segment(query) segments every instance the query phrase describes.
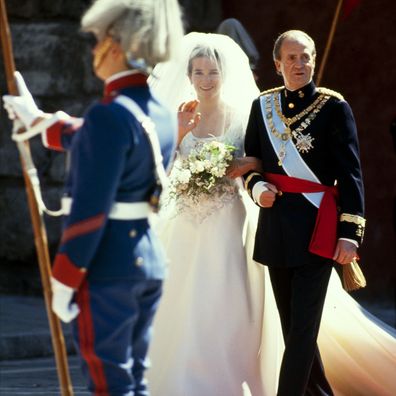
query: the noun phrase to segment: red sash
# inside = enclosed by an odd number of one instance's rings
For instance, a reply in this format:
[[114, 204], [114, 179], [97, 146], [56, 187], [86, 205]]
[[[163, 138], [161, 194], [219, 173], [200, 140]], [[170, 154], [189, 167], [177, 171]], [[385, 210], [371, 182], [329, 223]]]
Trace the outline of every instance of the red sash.
[[315, 226], [311, 239], [309, 247], [309, 251], [314, 254], [327, 258], [333, 258], [337, 240], [337, 227], [338, 217], [337, 210], [338, 190], [336, 186], [329, 186], [303, 179], [270, 173], [264, 173], [265, 180], [276, 186], [279, 191], [291, 193], [311, 193], [324, 192], [324, 194], [317, 214]]

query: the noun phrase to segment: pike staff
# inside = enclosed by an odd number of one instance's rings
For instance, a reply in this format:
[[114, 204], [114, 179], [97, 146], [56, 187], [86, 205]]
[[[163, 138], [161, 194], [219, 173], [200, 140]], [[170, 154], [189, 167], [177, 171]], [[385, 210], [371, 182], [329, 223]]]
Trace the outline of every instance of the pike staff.
[[[50, 278], [51, 270], [46, 231], [43, 216], [43, 212], [38, 203], [34, 190], [37, 189], [38, 183], [37, 173], [31, 160], [29, 141], [25, 142], [17, 142], [28, 201], [29, 209], [32, 223], [41, 279], [47, 314], [50, 326], [51, 336], [55, 357], [59, 382], [62, 396], [73, 396], [73, 391], [68, 368], [67, 355], [64, 338], [60, 322], [58, 318], [53, 312], [51, 308], [51, 302], [52, 296], [50, 282]], [[4, 0], [0, 0], [0, 28], [2, 52], [4, 63], [8, 90], [10, 95], [18, 95], [17, 85], [14, 76], [15, 68], [10, 31], [8, 21], [5, 4]]]
[[324, 53], [320, 65], [317, 78], [316, 85], [319, 86], [321, 82], [324, 70], [327, 60], [332, 44], [335, 32], [338, 22], [342, 7], [343, 3], [343, 0], [338, 0], [337, 6], [333, 17], [332, 23], [328, 37]]

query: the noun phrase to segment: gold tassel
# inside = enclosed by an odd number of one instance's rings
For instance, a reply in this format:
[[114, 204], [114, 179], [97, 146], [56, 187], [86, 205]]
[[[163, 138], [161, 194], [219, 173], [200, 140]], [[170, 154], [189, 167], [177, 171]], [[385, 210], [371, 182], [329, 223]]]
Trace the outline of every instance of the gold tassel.
[[351, 291], [356, 290], [362, 288], [366, 286], [366, 280], [362, 271], [355, 258], [353, 261], [349, 264], [343, 265], [343, 286], [346, 291]]

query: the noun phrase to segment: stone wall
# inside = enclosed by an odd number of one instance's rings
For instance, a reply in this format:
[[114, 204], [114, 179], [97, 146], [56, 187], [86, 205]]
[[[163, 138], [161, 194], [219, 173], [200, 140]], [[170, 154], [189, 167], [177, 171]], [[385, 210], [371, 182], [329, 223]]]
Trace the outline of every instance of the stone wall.
[[[79, 30], [79, 19], [89, 1], [15, 1], [7, 1], [16, 68], [21, 72], [39, 107], [45, 111], [51, 112], [61, 109], [70, 114], [80, 116], [88, 103], [101, 94], [101, 84], [92, 73], [90, 50], [87, 40]], [[0, 289], [11, 292], [26, 292], [39, 291], [40, 285], [38, 278], [36, 253], [19, 157], [15, 143], [10, 139], [11, 127], [1, 107], [0, 124], [0, 267], [2, 274]], [[64, 180], [66, 158], [65, 154], [47, 150], [42, 147], [40, 137], [31, 139], [31, 149], [40, 177], [44, 199], [50, 208], [58, 208]], [[55, 251], [59, 240], [61, 223], [59, 218], [51, 218], [46, 216], [45, 219], [51, 255]], [[2, 94], [6, 92], [3, 64], [0, 68], [0, 90]]]

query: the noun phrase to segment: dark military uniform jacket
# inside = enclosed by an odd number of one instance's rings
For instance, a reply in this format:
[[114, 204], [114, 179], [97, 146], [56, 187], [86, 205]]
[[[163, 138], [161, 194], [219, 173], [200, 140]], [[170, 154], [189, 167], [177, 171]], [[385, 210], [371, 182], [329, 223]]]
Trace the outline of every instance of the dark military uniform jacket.
[[[339, 217], [337, 237], [351, 239], [361, 244], [364, 230], [364, 198], [362, 174], [360, 164], [357, 131], [351, 108], [341, 95], [329, 90], [318, 88], [312, 82], [299, 90], [290, 92], [283, 87], [263, 92], [260, 97], [253, 102], [246, 133], [245, 144], [246, 156], [254, 156], [262, 161], [264, 172], [287, 175], [285, 169], [280, 165], [279, 156], [274, 149], [271, 139], [281, 139], [275, 130], [268, 131], [264, 123], [265, 112], [263, 102], [267, 95], [279, 95], [281, 111], [285, 117], [292, 118], [311, 106], [320, 95], [326, 96], [319, 111], [313, 116], [310, 112], [299, 117], [289, 128], [293, 131], [304, 125], [300, 130], [301, 134], [310, 138], [312, 147], [299, 153], [302, 159], [323, 185], [330, 186], [337, 184], [339, 195], [338, 207]], [[318, 210], [302, 193], [284, 193], [277, 197], [272, 208], [260, 208], [254, 253], [254, 260], [267, 265], [291, 267], [302, 265], [312, 260], [312, 255], [308, 250]], [[250, 196], [255, 184], [266, 180], [264, 176], [255, 172], [250, 172], [245, 177], [245, 184]], [[294, 138], [287, 143], [296, 145], [297, 142]]]

